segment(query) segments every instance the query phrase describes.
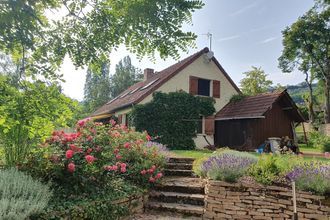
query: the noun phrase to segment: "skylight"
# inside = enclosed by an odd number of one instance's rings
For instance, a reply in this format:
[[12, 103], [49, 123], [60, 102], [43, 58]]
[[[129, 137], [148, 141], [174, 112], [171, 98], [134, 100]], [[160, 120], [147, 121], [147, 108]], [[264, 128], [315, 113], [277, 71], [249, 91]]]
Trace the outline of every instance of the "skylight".
[[149, 87], [159, 79], [159, 78], [156, 79], [150, 82], [146, 85], [141, 88], [140, 90], [143, 90]]
[[132, 94], [141, 88], [139, 87], [138, 87], [133, 90], [128, 93], [130, 94]]
[[111, 100], [107, 103], [106, 102], [107, 105], [111, 103], [117, 99], [119, 98], [117, 97], [115, 97], [115, 98]]

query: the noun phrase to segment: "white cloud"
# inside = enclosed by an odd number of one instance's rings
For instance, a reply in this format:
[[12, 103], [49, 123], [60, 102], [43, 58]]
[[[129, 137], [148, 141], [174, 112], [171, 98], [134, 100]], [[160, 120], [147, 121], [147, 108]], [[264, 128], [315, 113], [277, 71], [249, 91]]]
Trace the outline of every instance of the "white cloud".
[[230, 14], [230, 16], [236, 16], [241, 14], [257, 6], [258, 5], [257, 2], [253, 2], [252, 4], [248, 5], [247, 5], [244, 7], [243, 7], [240, 9]]
[[231, 40], [236, 39], [240, 37], [239, 35], [232, 35], [234, 36], [230, 36], [217, 39], [218, 42], [221, 42]]
[[270, 37], [260, 42], [260, 44], [265, 44], [273, 41], [279, 38], [277, 37]]

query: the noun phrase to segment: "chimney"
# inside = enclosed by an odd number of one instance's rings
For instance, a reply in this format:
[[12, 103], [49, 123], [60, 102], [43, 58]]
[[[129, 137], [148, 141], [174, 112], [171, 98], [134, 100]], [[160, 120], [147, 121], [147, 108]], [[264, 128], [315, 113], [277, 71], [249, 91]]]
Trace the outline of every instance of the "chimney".
[[144, 69], [144, 81], [145, 81], [151, 78], [154, 74], [154, 69], [149, 68], [145, 68], [147, 69]]

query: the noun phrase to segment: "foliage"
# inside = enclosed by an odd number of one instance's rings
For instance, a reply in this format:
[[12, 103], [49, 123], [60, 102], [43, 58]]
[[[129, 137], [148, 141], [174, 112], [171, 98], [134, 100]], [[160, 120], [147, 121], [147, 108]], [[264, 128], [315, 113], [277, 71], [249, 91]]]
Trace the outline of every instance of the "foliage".
[[230, 182], [235, 182], [241, 177], [245, 174], [249, 167], [257, 161], [257, 157], [254, 156], [248, 153], [244, 152], [232, 151], [228, 150], [217, 154], [217, 155], [209, 157], [208, 159], [201, 163], [200, 169], [200, 173], [203, 177], [207, 176], [212, 179], [216, 180], [220, 180]]
[[142, 105], [136, 105], [132, 112], [132, 120], [134, 125], [138, 131], [142, 131], [146, 130], [152, 136], [160, 135], [159, 136], [157, 141], [166, 145], [172, 149], [192, 149], [196, 147], [192, 138], [196, 136], [197, 122], [201, 115], [206, 116], [212, 115], [215, 111], [214, 105], [214, 101], [212, 98], [198, 97], [193, 96], [185, 92], [170, 92], [169, 94], [158, 92], [153, 94], [153, 99], [152, 101]]
[[[99, 1], [89, 0], [85, 1], [75, 0], [64, 1], [56, 0], [45, 1], [20, 0], [14, 1], [6, 0], [1, 2], [0, 23], [0, 51], [4, 51], [13, 56], [15, 61], [22, 65], [21, 74], [33, 74], [41, 73], [48, 79], [52, 77], [61, 77], [55, 73], [67, 54], [76, 66], [91, 65], [94, 69], [100, 69], [102, 63], [108, 59], [110, 53], [123, 43], [129, 51], [135, 53], [140, 57], [144, 56], [153, 57], [157, 50], [162, 58], [169, 56], [178, 57], [179, 50], [186, 50], [193, 45], [197, 36], [190, 32], [183, 32], [182, 24], [191, 22], [191, 13], [204, 5], [198, 0], [170, 1], [172, 0], [151, 1], [147, 0], [137, 1], [124, 0], [120, 1], [103, 0]], [[65, 15], [51, 22], [45, 15], [46, 11], [56, 11], [56, 9], [64, 11]]]
[[101, 68], [101, 72], [97, 73], [95, 73], [89, 68], [88, 67], [84, 89], [84, 106], [85, 112], [90, 113], [96, 110], [96, 109], [104, 104], [109, 101], [110, 97], [110, 84], [109, 65], [105, 63], [104, 63]]
[[243, 94], [248, 95], [255, 95], [261, 93], [267, 92], [271, 85], [272, 85], [272, 81], [267, 79], [267, 75], [259, 66], [259, 68], [252, 66], [252, 70], [242, 73], [247, 76], [241, 80], [240, 83]]
[[12, 166], [18, 162], [22, 162], [27, 154], [34, 145], [43, 140], [50, 135], [51, 131], [56, 127], [64, 127], [72, 123], [71, 118], [76, 107], [78, 104], [62, 94], [58, 85], [54, 84], [48, 85], [40, 81], [32, 83], [27, 81], [22, 81], [18, 88], [11, 85], [8, 77], [0, 75], [0, 113], [1, 117], [0, 122], [0, 135], [4, 149], [6, 164]]
[[269, 185], [273, 183], [278, 180], [283, 174], [284, 173], [292, 169], [293, 167], [298, 166], [302, 163], [302, 159], [300, 159], [295, 156], [285, 156], [281, 155], [277, 156], [271, 155], [261, 155], [263, 156], [259, 157], [258, 162], [252, 165], [250, 168], [248, 173], [258, 182], [264, 184]]
[[[46, 180], [50, 179], [65, 188], [78, 192], [90, 192], [100, 187], [109, 187], [109, 179], [122, 178], [133, 182], [137, 184], [144, 185], [158, 181], [162, 176], [161, 172], [164, 162], [164, 157], [161, 153], [165, 150], [158, 145], [145, 142], [151, 138], [145, 133], [141, 133], [130, 130], [124, 126], [115, 125], [115, 121], [111, 121], [112, 124], [104, 125], [101, 123], [93, 122], [89, 119], [78, 121], [76, 133], [65, 133], [62, 131], [53, 132], [52, 137], [42, 146], [31, 154], [28, 162], [21, 168], [34, 175]], [[91, 185], [95, 186], [92, 188], [88, 187]]]
[[109, 187], [105, 188], [99, 188], [97, 191], [88, 193], [73, 193], [68, 189], [61, 187], [56, 187], [54, 190], [57, 196], [54, 196], [50, 201], [49, 206], [42, 212], [29, 218], [32, 220], [66, 219], [66, 218], [73, 219], [118, 219], [129, 214], [130, 210], [126, 206], [114, 204], [114, 201], [129, 197], [133, 195], [138, 195], [144, 193], [144, 191], [128, 182], [120, 178], [118, 179], [113, 179], [109, 180]]
[[322, 195], [328, 193], [330, 193], [330, 165], [328, 164], [316, 163], [312, 161], [310, 162], [305, 162], [303, 165], [295, 167], [293, 170], [288, 173], [287, 174], [287, 178], [292, 181], [295, 181], [297, 189], [308, 191], [312, 191]]
[[121, 93], [132, 85], [143, 79], [143, 74], [142, 74], [140, 69], [133, 66], [131, 62], [131, 57], [127, 56], [120, 60], [118, 64], [116, 64], [115, 73], [111, 78], [111, 96], [114, 97], [118, 96]]
[[37, 213], [43, 210], [46, 206], [48, 202], [52, 195], [50, 191], [49, 186], [45, 185], [38, 181], [32, 179], [32, 177], [20, 172], [13, 168], [5, 170], [0, 170], [0, 219], [25, 219], [32, 214]]
[[309, 139], [309, 144], [311, 147], [319, 149], [323, 151], [324, 152], [330, 152], [330, 138], [328, 136], [324, 135], [317, 131], [311, 131], [310, 133], [309, 131], [309, 136], [308, 141]]
[[230, 102], [237, 102], [242, 100], [248, 96], [244, 94], [235, 94], [237, 95], [233, 95], [230, 99]]
[[[318, 79], [325, 82], [325, 90], [326, 122], [329, 122], [330, 100], [329, 102], [330, 96], [329, 92], [330, 88], [330, 72], [328, 71], [330, 67], [328, 62], [329, 58], [330, 33], [328, 24], [330, 13], [329, 3], [324, 1], [316, 4], [312, 9], [307, 12], [294, 23], [283, 31], [283, 44], [284, 48], [281, 56], [279, 59], [279, 65], [282, 70], [286, 72], [291, 72], [296, 68], [297, 68], [305, 73], [308, 80], [308, 74], [310, 74], [312, 78], [316, 77]], [[309, 80], [311, 84], [313, 80]], [[311, 95], [309, 99], [312, 99]]]

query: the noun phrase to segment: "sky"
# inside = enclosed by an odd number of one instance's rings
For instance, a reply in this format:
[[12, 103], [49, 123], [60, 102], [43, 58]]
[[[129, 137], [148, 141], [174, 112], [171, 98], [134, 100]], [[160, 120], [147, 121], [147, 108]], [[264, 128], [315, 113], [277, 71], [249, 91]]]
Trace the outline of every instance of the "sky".
[[[244, 76], [242, 73], [250, 70], [252, 66], [260, 67], [268, 74], [268, 78], [275, 84], [279, 83], [283, 85], [294, 84], [302, 82], [304, 78], [301, 72], [297, 71], [290, 73], [283, 73], [278, 67], [278, 58], [281, 54], [283, 48], [281, 31], [294, 22], [302, 15], [313, 6], [314, 0], [208, 0], [204, 0], [205, 6], [200, 10], [195, 11], [192, 16], [192, 25], [185, 25], [184, 30], [193, 32], [198, 36], [196, 40], [196, 48], [191, 48], [188, 53], [180, 53], [182, 59], [200, 50], [209, 45], [209, 41], [206, 35], [208, 32], [212, 33], [212, 49], [217, 59], [226, 71], [238, 86], [240, 81]], [[81, 101], [83, 98], [83, 90], [85, 81], [86, 69], [76, 69], [67, 56], [60, 71], [64, 74], [63, 92], [70, 97]], [[138, 60], [135, 55], [128, 53], [123, 45], [118, 50], [113, 52], [110, 57], [111, 63], [110, 70], [110, 74], [114, 74], [115, 64], [128, 54], [132, 59], [133, 65], [142, 69], [148, 68], [152, 68], [159, 71], [179, 61], [170, 58], [163, 60], [158, 57], [154, 63], [146, 58]]]

